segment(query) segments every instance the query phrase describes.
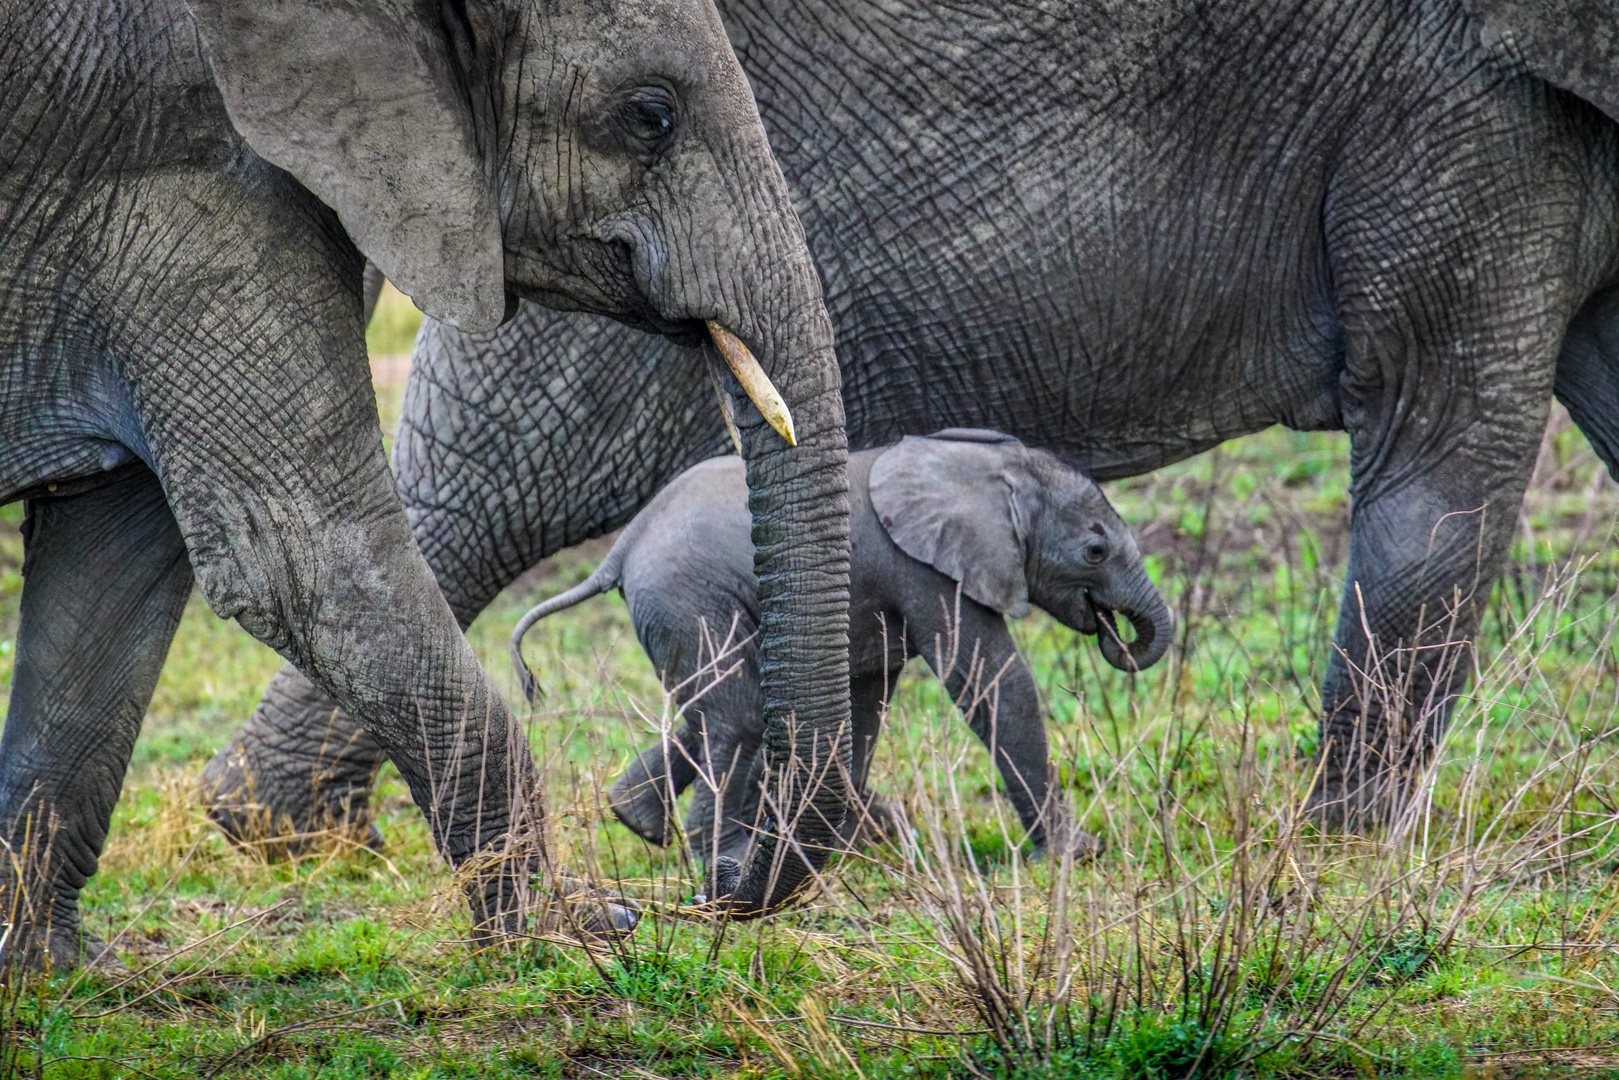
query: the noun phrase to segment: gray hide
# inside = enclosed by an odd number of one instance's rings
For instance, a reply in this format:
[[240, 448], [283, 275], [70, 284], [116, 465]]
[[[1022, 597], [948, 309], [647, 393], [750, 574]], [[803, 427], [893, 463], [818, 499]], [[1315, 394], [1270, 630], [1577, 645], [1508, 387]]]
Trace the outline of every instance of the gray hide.
[[[1321, 659], [1323, 765], [1311, 806], [1323, 824], [1351, 827], [1399, 812], [1410, 779], [1421, 774], [1470, 667], [1466, 643], [1507, 548], [1554, 391], [1612, 470], [1619, 466], [1619, 149], [1617, 28], [1610, 0], [1275, 4], [1266, 0], [1130, 0], [940, 5], [908, 0], [722, 0], [721, 9], [802, 215], [835, 324], [851, 446], [873, 447], [952, 425], [999, 429], [1059, 454], [1100, 480], [1139, 474], [1273, 424], [1350, 433], [1353, 501], [1349, 568], [1334, 649]], [[424, 327], [396, 454], [398, 482], [430, 564], [463, 622], [541, 556], [623, 524], [681, 470], [727, 446], [698, 382], [660, 382], [661, 406], [606, 429], [589, 421], [591, 404], [621, 400], [626, 375], [656, 370], [672, 352], [593, 321], [528, 310], [488, 340]], [[362, 809], [378, 751], [362, 744], [334, 767], [318, 750], [332, 708], [285, 669], [230, 753], [279, 771], [268, 796], [295, 821], [339, 791]], [[572, 375], [566, 392], [530, 373], [556, 365]]]
[[[493, 327], [520, 299], [598, 313], [698, 345], [711, 319], [743, 340], [794, 411], [799, 441], [787, 447], [729, 381], [746, 458], [763, 599], [764, 653], [779, 660], [764, 693], [779, 756], [789, 752], [781, 716], [798, 715], [804, 752], [846, 757], [844, 438], [836, 367], [818, 280], [744, 78], [709, 0], [582, 0], [578, 3], [270, 0], [0, 0], [0, 502], [27, 501], [27, 571], [15, 674], [0, 754], [0, 837], [18, 858], [0, 860], [0, 902], [29, 889], [9, 946], [69, 966], [84, 953], [76, 898], [97, 863], [129, 753], [193, 576], [206, 600], [298, 666], [394, 757], [446, 858], [460, 865], [496, 843], [513, 849], [466, 878], [479, 933], [511, 929], [533, 870], [544, 869], [544, 823], [530, 754], [477, 663], [416, 545], [384, 459], [362, 334], [362, 247], [429, 311], [473, 329]], [[792, 891], [805, 869], [793, 858], [773, 897], [757, 872], [737, 893], [737, 908], [760, 911]], [[688, 380], [718, 360], [685, 350], [671, 358]], [[835, 783], [810, 818], [817, 823], [844, 805]], [[813, 852], [835, 837], [834, 821], [802, 837]]]

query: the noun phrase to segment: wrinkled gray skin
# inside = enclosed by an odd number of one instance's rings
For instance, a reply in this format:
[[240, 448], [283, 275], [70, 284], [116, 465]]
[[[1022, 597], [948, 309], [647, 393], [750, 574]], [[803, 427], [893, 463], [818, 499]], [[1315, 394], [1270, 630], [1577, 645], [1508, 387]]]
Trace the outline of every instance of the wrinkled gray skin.
[[[993, 759], [1035, 849], [1087, 857], [1102, 849], [1100, 840], [1078, 829], [1068, 805], [1051, 788], [1052, 767], [1036, 684], [1006, 625], [1005, 615], [1022, 616], [1032, 603], [1081, 633], [1098, 633], [1109, 662], [1128, 671], [1148, 667], [1164, 654], [1172, 632], [1170, 611], [1146, 574], [1133, 537], [1093, 482], [1051, 457], [999, 433], [953, 429], [850, 455], [850, 673], [854, 754], [846, 837], [861, 823], [869, 768], [886, 705], [907, 658], [920, 655], [942, 680]], [[757, 608], [742, 462], [730, 456], [701, 463], [675, 479], [629, 525], [589, 579], [534, 608], [513, 631], [513, 660], [529, 684], [518, 650], [522, 635], [538, 620], [617, 587], [623, 590], [640, 643], [685, 716], [671, 740], [646, 748], [609, 790], [611, 808], [631, 830], [656, 845], [672, 842], [674, 799], [701, 777], [686, 824], [687, 839], [704, 861], [747, 856], [759, 808], [759, 788], [748, 776], [762, 737], [756, 647]], [[1128, 650], [1120, 649], [1114, 613], [1137, 628]], [[715, 791], [723, 792], [723, 813], [716, 817]]]
[[[0, 0], [0, 503], [26, 499], [26, 573], [14, 682], [0, 754], [0, 827], [15, 856], [28, 858], [29, 910], [16, 913], [16, 880], [0, 880], [12, 945], [67, 966], [82, 955], [77, 896], [97, 861], [139, 724], [194, 576], [209, 604], [296, 663], [398, 763], [444, 854], [457, 865], [532, 821], [539, 803], [531, 761], [415, 545], [384, 458], [364, 347], [359, 246], [429, 311], [474, 326], [495, 326], [518, 297], [604, 314], [693, 343], [713, 318], [749, 344], [792, 408], [801, 445], [793, 451], [738, 397], [761, 582], [768, 724], [796, 712], [806, 754], [848, 754], [832, 737], [847, 718], [845, 454], [837, 371], [817, 279], [740, 69], [707, 0], [584, 0], [563, 9], [529, 0], [492, 3], [115, 0], [30, 4]], [[482, 927], [506, 927], [532, 861], [473, 874], [473, 909]], [[676, 378], [703, 380], [701, 353], [675, 351]], [[812, 812], [809, 843], [834, 835]], [[756, 881], [742, 906], [772, 902]]]
[[[1325, 824], [1349, 824], [1398, 809], [1406, 778], [1428, 757], [1468, 669], [1465, 644], [1507, 544], [1554, 391], [1612, 470], [1619, 465], [1619, 29], [1608, 0], [1341, 0], [1282, 5], [1265, 0], [1128, 0], [936, 5], [913, 0], [722, 0], [721, 9], [801, 213], [835, 322], [850, 445], [867, 448], [951, 425], [997, 428], [1057, 454], [1100, 480], [1139, 474], [1273, 424], [1350, 433], [1353, 501], [1347, 588], [1322, 688], [1324, 768], [1311, 804]], [[593, 320], [530, 311], [483, 338], [429, 325], [419, 339], [395, 465], [416, 534], [457, 616], [467, 621], [538, 557], [620, 525], [678, 472], [726, 445], [696, 380], [640, 383], [676, 352]], [[282, 762], [273, 794], [290, 816], [321, 806], [363, 806], [376, 749], [357, 747], [320, 782], [319, 733], [354, 730], [290, 670], [283, 670], [231, 753]], [[1361, 677], [1375, 645], [1386, 658], [1379, 692]], [[572, 372], [567, 383], [528, 374], [540, 360]]]

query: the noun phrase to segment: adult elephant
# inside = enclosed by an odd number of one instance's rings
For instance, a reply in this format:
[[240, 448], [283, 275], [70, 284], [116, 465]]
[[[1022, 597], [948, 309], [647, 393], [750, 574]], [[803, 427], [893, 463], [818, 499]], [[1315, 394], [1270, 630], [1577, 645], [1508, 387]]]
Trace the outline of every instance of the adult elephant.
[[[533, 764], [415, 546], [382, 452], [363, 339], [360, 247], [431, 313], [473, 329], [495, 327], [522, 298], [609, 315], [691, 346], [715, 332], [747, 387], [774, 413], [773, 376], [797, 425], [794, 449], [738, 396], [760, 575], [768, 596], [769, 712], [780, 750], [824, 763], [846, 752], [846, 474], [838, 373], [817, 278], [742, 73], [708, 0], [586, 0], [573, 4], [407, 0], [99, 0], [29, 4], [0, 0], [0, 502], [27, 500], [25, 579], [14, 681], [0, 755], [0, 903], [8, 947], [70, 966], [84, 954], [76, 897], [95, 867], [136, 734], [194, 577], [209, 603], [299, 666], [393, 755], [450, 862], [479, 858], [469, 896], [480, 927], [508, 927], [540, 850]], [[834, 781], [805, 816], [798, 837], [812, 854], [832, 839], [843, 798]], [[791, 860], [775, 893], [765, 889], [769, 857], [733, 898], [744, 912], [775, 904], [796, 882]], [[700, 353], [670, 354], [686, 378], [702, 378]]]
[[[1468, 668], [1457, 656], [1506, 547], [1555, 388], [1610, 469], [1619, 459], [1619, 33], [1603, 0], [1377, 0], [1279, 5], [1266, 0], [1137, 0], [936, 5], [915, 0], [722, 0], [720, 7], [805, 224], [837, 332], [850, 444], [864, 448], [953, 425], [999, 429], [1065, 456], [1099, 479], [1136, 475], [1269, 425], [1347, 430], [1352, 438], [1352, 542], [1347, 587], [1322, 691], [1325, 764], [1311, 802], [1324, 821], [1343, 824], [1398, 808], [1404, 780], [1427, 758]], [[539, 557], [622, 524], [669, 478], [727, 445], [699, 383], [654, 374], [679, 370], [678, 350], [589, 319], [528, 310], [493, 335], [470, 335], [430, 322], [419, 337], [394, 464], [418, 541], [463, 624]], [[378, 755], [324, 695], [285, 668], [240, 736], [210, 767], [222, 822], [245, 774], [258, 775], [257, 797], [295, 825], [361, 818]], [[559, 364], [567, 379], [535, 377]]]

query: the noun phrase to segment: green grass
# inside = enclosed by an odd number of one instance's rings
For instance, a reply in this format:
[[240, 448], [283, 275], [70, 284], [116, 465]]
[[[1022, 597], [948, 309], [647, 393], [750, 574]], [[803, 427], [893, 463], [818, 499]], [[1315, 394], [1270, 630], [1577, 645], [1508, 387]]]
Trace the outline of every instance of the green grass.
[[367, 346], [372, 356], [398, 356], [410, 354], [423, 314], [389, 282], [383, 285], [372, 320], [367, 329]]
[[[1576, 431], [1560, 421], [1549, 436], [1510, 571], [1489, 598], [1478, 673], [1435, 770], [1430, 808], [1406, 830], [1351, 843], [1317, 836], [1290, 812], [1309, 780], [1317, 698], [1346, 552], [1346, 448], [1340, 436], [1272, 431], [1110, 490], [1181, 620], [1176, 646], [1164, 663], [1134, 681], [1101, 664], [1093, 645], [1037, 614], [1017, 627], [1049, 702], [1055, 756], [1083, 823], [1111, 844], [1096, 866], [1029, 865], [983, 753], [930, 679], [908, 668], [872, 775], [917, 826], [915, 842], [842, 860], [817, 897], [772, 921], [725, 927], [652, 915], [617, 954], [546, 942], [505, 955], [473, 956], [461, 903], [397, 777], [385, 773], [379, 804], [385, 855], [335, 851], [293, 863], [263, 864], [229, 848], [207, 827], [191, 795], [202, 763], [226, 741], [281, 661], [195, 599], [187, 612], [150, 711], [100, 871], [83, 897], [88, 925], [104, 936], [121, 933], [134, 978], [62, 977], [0, 995], [0, 1055], [26, 1074], [53, 1077], [587, 1077], [592, 1076], [873, 1077], [1500, 1076], [1619, 1075], [1618, 846], [1610, 834], [1619, 761], [1611, 735], [1619, 667], [1611, 635], [1619, 570], [1608, 534], [1619, 500]], [[547, 693], [529, 728], [545, 772], [558, 860], [657, 903], [689, 896], [695, 874], [677, 855], [650, 850], [603, 817], [597, 794], [669, 714], [617, 596], [600, 598], [539, 625], [527, 649]], [[509, 701], [519, 699], [504, 656], [506, 634], [525, 605], [588, 573], [603, 548], [561, 554], [486, 611], [468, 635]], [[9, 686], [22, 560], [16, 506], [0, 509], [0, 681]], [[398, 386], [379, 387], [385, 425], [398, 416]]]

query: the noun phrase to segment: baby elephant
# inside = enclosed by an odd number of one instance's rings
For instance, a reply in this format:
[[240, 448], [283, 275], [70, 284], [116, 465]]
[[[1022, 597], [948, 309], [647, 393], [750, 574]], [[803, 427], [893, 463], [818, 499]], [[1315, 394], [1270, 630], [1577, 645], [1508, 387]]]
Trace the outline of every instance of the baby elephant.
[[[1003, 615], [1023, 616], [1031, 601], [1074, 630], [1096, 635], [1107, 662], [1124, 671], [1145, 668], [1160, 659], [1172, 637], [1170, 612], [1145, 572], [1133, 537], [1092, 481], [1054, 458], [995, 431], [952, 429], [849, 456], [851, 554], [850, 609], [853, 787], [864, 803], [866, 775], [886, 703], [907, 656], [921, 655], [942, 679], [974, 732], [989, 748], [1009, 796], [1035, 848], [1086, 857], [1100, 850], [1102, 841], [1076, 828], [1071, 810], [1052, 791], [1052, 770], [1035, 680], [1009, 634]], [[661, 846], [673, 839], [673, 800], [703, 776], [686, 829], [704, 861], [746, 855], [760, 799], [762, 708], [754, 635], [759, 614], [743, 461], [730, 457], [702, 462], [671, 482], [629, 525], [590, 579], [528, 611], [512, 635], [512, 657], [531, 699], [534, 687], [518, 647], [535, 621], [618, 585], [627, 601], [640, 643], [683, 709], [684, 724], [670, 742], [644, 751], [609, 791], [613, 811], [638, 835]], [[715, 684], [715, 649], [728, 638], [742, 647], [717, 665], [718, 671], [736, 670]], [[1124, 645], [1114, 626], [1115, 611], [1133, 624], [1135, 641]], [[716, 821], [715, 790], [723, 794], [723, 808]]]

